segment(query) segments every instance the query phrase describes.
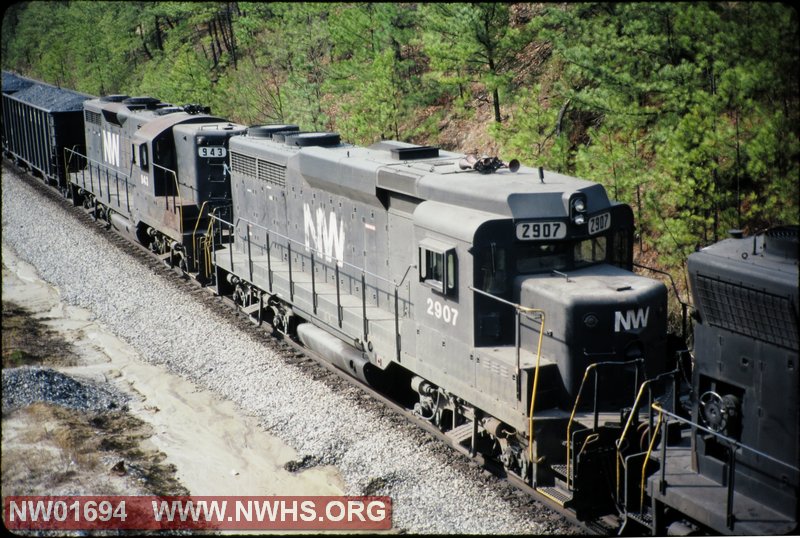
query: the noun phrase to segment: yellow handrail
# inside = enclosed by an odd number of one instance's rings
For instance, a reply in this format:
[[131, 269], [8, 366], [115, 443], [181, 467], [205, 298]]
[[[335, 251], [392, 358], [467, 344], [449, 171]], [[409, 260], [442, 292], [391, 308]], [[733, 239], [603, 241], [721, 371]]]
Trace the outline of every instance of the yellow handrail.
[[541, 314], [541, 324], [537, 347], [537, 353], [530, 407], [529, 414], [529, 460], [533, 463], [539, 463], [542, 459], [534, 460], [533, 453], [534, 431], [533, 419], [538, 382], [540, 365], [541, 353], [545, 323], [545, 311], [541, 309], [536, 309], [524, 307], [518, 307], [522, 310], [531, 313], [537, 313]]
[[586, 368], [571, 414], [568, 422], [566, 436], [567, 453], [566, 454], [566, 482], [567, 488], [571, 488], [571, 436], [571, 427], [579, 404], [583, 386], [591, 371], [595, 369], [599, 363], [592, 363]]
[[209, 219], [208, 227], [205, 234], [200, 241], [203, 245], [206, 256], [205, 257], [205, 276], [208, 277], [211, 275], [212, 267], [212, 259], [211, 261], [212, 253], [212, 244], [214, 240], [213, 233], [213, 219]]
[[[640, 486], [640, 511], [643, 510], [645, 491], [646, 468], [658, 435], [663, 418], [663, 413], [659, 406], [658, 411], [658, 420], [654, 430], [654, 432], [649, 444], [642, 468], [642, 476]], [[664, 465], [667, 463], [663, 462], [660, 464]], [[666, 443], [666, 439], [662, 442]]]
[[590, 373], [600, 366], [610, 365], [623, 366], [644, 360], [640, 358], [621, 362], [612, 361], [592, 363], [587, 367], [584, 373], [567, 426], [566, 439], [567, 450], [566, 455], [566, 468], [567, 472], [566, 483], [568, 488], [571, 487], [570, 473], [571, 463], [571, 427], [580, 402], [581, 395], [586, 381]]
[[616, 443], [617, 454], [616, 465], [616, 488], [617, 498], [620, 494], [620, 463], [624, 464], [621, 448], [623, 442], [632, 423], [634, 415], [637, 413], [639, 406], [640, 400], [643, 395], [646, 388], [650, 384], [651, 380], [645, 380], [642, 384], [638, 393], [620, 437]]
[[[208, 199], [201, 204], [200, 210], [192, 233], [192, 246], [193, 252], [196, 246], [197, 248], [196, 233], [198, 228], [205, 208], [208, 202]], [[194, 257], [195, 268], [197, 266], [197, 256], [195, 252]]]

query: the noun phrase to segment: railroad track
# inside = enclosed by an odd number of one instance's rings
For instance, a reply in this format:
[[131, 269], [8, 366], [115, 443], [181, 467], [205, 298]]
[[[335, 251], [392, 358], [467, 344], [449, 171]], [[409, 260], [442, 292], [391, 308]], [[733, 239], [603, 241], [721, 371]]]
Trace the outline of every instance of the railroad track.
[[[607, 535], [614, 532], [618, 525], [617, 521], [581, 521], [514, 475], [506, 475], [500, 465], [485, 459], [479, 454], [473, 456], [458, 442], [394, 399], [338, 369], [318, 354], [292, 339], [279, 336], [266, 321], [260, 322], [252, 316], [246, 314], [229, 298], [216, 295], [213, 289], [184, 274], [176, 267], [171, 267], [158, 256], [142, 245], [129, 239], [104, 222], [95, 220], [89, 211], [74, 205], [57, 191], [30, 175], [26, 171], [4, 161], [3, 168], [8, 167], [46, 199], [56, 204], [75, 217], [77, 222], [103, 238], [114, 247], [131, 255], [140, 263], [186, 293], [191, 295], [216, 314], [237, 320], [239, 328], [269, 344], [280, 356], [282, 361], [303, 371], [313, 379], [324, 382], [337, 392], [342, 392], [343, 387], [354, 387], [367, 398], [358, 398], [358, 405], [369, 407], [378, 406], [397, 424], [407, 424], [426, 434], [428, 438], [452, 449], [459, 456], [454, 459], [456, 464], [480, 473], [488, 480], [497, 481], [492, 485], [501, 489], [501, 497], [512, 501], [521, 511], [538, 510], [537, 504], [550, 510], [549, 518], [554, 521], [563, 520], [574, 526], [580, 533]], [[294, 471], [313, 465], [313, 462], [295, 462]]]

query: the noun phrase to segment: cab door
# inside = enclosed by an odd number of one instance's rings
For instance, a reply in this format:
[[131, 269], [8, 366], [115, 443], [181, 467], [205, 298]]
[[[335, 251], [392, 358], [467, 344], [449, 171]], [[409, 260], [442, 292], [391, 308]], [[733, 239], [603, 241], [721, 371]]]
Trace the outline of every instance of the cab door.
[[422, 371], [427, 371], [431, 381], [436, 382], [437, 374], [454, 376], [458, 357], [462, 352], [457, 350], [460, 332], [465, 325], [458, 299], [458, 260], [456, 243], [424, 236], [417, 244], [417, 281], [414, 287], [416, 291], [414, 300], [415, 318], [417, 325], [416, 338], [417, 358], [421, 363]]

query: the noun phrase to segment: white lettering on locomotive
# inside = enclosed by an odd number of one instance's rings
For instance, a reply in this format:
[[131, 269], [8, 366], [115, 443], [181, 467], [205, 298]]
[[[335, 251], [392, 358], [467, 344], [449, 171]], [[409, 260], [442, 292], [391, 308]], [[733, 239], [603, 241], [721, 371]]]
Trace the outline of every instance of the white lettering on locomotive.
[[621, 332], [621, 330], [629, 331], [647, 327], [649, 312], [649, 307], [643, 309], [641, 308], [634, 310], [635, 309], [627, 310], [624, 315], [621, 311], [615, 311], [615, 332]]
[[458, 311], [457, 309], [446, 304], [443, 304], [430, 298], [427, 298], [427, 308], [426, 313], [431, 316], [444, 321], [446, 323], [455, 326], [457, 325]]
[[108, 163], [119, 168], [120, 154], [119, 134], [103, 130], [102, 132], [103, 136], [103, 148], [104, 160]]
[[306, 248], [313, 248], [318, 252], [322, 252], [327, 263], [336, 258], [338, 266], [343, 267], [345, 239], [344, 227], [342, 222], [337, 222], [337, 217], [334, 211], [329, 212], [327, 219], [323, 208], [317, 208], [313, 215], [309, 204], [304, 204], [304, 224], [305, 244]]

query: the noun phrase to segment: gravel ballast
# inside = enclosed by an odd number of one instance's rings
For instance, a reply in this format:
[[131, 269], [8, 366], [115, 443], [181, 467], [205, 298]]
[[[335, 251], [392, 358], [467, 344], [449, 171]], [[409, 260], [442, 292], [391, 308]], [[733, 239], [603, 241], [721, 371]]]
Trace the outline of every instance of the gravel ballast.
[[397, 419], [382, 411], [359, 405], [358, 390], [336, 392], [326, 383], [285, 362], [272, 345], [242, 328], [240, 322], [210, 310], [200, 299], [109, 242], [107, 238], [78, 221], [74, 213], [45, 198], [4, 166], [2, 180], [2, 240], [39, 271], [41, 277], [59, 288], [65, 302], [90, 310], [109, 330], [132, 345], [146, 361], [157, 364], [238, 405], [244, 413], [256, 417], [263, 428], [296, 449], [302, 459], [337, 466], [346, 482], [346, 494], [389, 495], [393, 501], [393, 527], [413, 533], [501, 534], [510, 533], [557, 534], [576, 531], [568, 524], [555, 521], [548, 512], [515, 501], [507, 489], [462, 463], [454, 468], [448, 463], [461, 457], [411, 427], [397, 427]]
[[127, 399], [125, 395], [111, 390], [95, 381], [75, 378], [49, 368], [35, 367], [20, 367], [10, 369], [4, 368], [2, 372], [2, 404], [4, 413], [38, 402], [42, 402], [83, 411], [102, 411], [122, 409]]

